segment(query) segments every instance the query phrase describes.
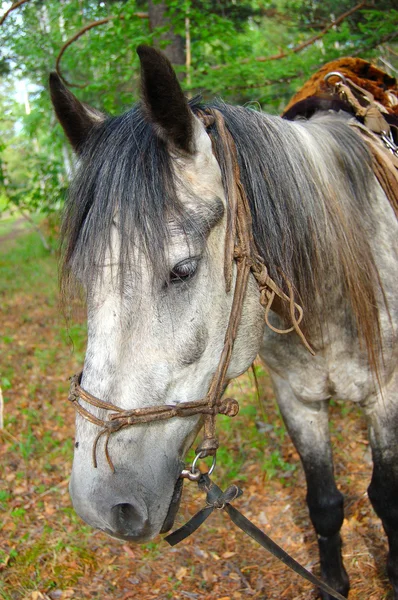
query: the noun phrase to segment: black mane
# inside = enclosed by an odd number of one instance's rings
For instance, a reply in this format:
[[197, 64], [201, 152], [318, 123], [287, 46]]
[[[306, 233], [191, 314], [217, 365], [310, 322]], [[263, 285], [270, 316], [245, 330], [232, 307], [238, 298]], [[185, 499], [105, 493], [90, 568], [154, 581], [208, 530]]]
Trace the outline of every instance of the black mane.
[[108, 119], [94, 130], [82, 150], [76, 175], [70, 188], [64, 214], [61, 235], [62, 258], [61, 275], [64, 288], [74, 278], [84, 281], [94, 277], [101, 268], [110, 240], [111, 232], [116, 220], [120, 236], [120, 254], [117, 258], [121, 272], [130, 265], [130, 253], [132, 245], [141, 245], [146, 255], [154, 265], [161, 269], [164, 262], [164, 251], [167, 238], [166, 216], [178, 218], [182, 211], [182, 207], [176, 195], [170, 156], [163, 140], [156, 135], [154, 126], [145, 119], [142, 108], [138, 105], [121, 116]]

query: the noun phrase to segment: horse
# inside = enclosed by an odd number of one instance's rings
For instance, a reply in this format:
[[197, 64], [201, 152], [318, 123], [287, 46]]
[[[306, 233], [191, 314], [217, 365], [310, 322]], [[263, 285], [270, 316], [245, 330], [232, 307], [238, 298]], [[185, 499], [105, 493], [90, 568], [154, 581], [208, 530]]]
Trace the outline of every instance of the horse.
[[[231, 233], [230, 171], [220, 129], [223, 124], [233, 142], [234, 167], [249, 208], [254, 244], [269, 277], [281, 292], [272, 305], [260, 302], [260, 290], [251, 271], [243, 294], [241, 316], [226, 373], [226, 382], [246, 371], [258, 354], [270, 373], [280, 410], [306, 473], [308, 511], [318, 538], [322, 579], [346, 597], [350, 582], [341, 557], [344, 498], [336, 486], [328, 427], [328, 403], [332, 397], [359, 403], [367, 417], [374, 469], [367, 494], [384, 527], [389, 543], [388, 572], [396, 600], [398, 596], [398, 387], [397, 356], [398, 303], [395, 290], [398, 279], [398, 226], [392, 207], [373, 172], [370, 151], [351, 123], [352, 116], [342, 112], [318, 111], [309, 119], [290, 120], [218, 101], [205, 105], [199, 99], [187, 100], [168, 60], [158, 50], [142, 45], [137, 49], [141, 64], [141, 102], [121, 116], [109, 117], [79, 101], [54, 73], [49, 79], [54, 110], [79, 159], [63, 215], [61, 279], [64, 293], [76, 283], [84, 289], [87, 306], [88, 342], [80, 384], [88, 395], [80, 397], [70, 492], [75, 511], [90, 525], [124, 541], [143, 542], [171, 528], [179, 505], [183, 460], [203, 422], [200, 413], [147, 422], [121, 429], [103, 441], [101, 427], [115, 402], [124, 411], [147, 411], [156, 406], [184, 408], [205, 397], [218, 366], [232, 307], [238, 266], [235, 259], [230, 275], [232, 285], [226, 285], [225, 248]], [[286, 335], [279, 334], [292, 316], [296, 326]], [[299, 328], [296, 308], [299, 301], [304, 317]], [[313, 356], [302, 342], [303, 337], [314, 350]], [[105, 448], [109, 463], [101, 456], [100, 448]], [[204, 118], [211, 112], [218, 120]]]

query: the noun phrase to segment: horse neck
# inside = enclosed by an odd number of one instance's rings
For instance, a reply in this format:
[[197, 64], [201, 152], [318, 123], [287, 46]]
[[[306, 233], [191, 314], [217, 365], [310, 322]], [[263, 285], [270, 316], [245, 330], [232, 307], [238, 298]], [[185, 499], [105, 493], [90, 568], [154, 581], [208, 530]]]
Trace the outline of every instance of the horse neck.
[[348, 125], [346, 118], [324, 115], [307, 122], [287, 122], [280, 118], [268, 116], [247, 109], [222, 106], [226, 123], [234, 138], [237, 150], [242, 182], [249, 200], [252, 215], [255, 240], [271, 276], [285, 290], [287, 277], [297, 291], [306, 312], [314, 322], [323, 322], [329, 302], [326, 283], [333, 273], [333, 280], [345, 298], [356, 328], [366, 347], [370, 364], [376, 371], [380, 345], [380, 335], [377, 297], [380, 289], [380, 280], [370, 242], [370, 233], [376, 216], [372, 204], [377, 187], [370, 165], [370, 159], [364, 144]]

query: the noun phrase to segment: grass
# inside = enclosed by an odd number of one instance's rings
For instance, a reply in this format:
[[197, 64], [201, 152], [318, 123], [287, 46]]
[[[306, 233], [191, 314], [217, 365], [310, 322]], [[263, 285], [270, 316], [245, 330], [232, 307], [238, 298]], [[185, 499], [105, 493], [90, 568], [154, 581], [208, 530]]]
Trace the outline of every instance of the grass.
[[9, 295], [15, 293], [30, 293], [34, 290], [46, 291], [46, 300], [51, 303], [55, 301], [57, 293], [57, 267], [56, 258], [46, 250], [35, 232], [30, 232], [2, 243], [2, 250], [0, 258], [0, 294]]
[[[5, 211], [1, 205], [1, 196], [0, 199], [0, 238], [8, 237], [11, 241], [17, 238], [20, 234], [25, 233], [32, 229], [32, 223], [28, 221], [28, 219], [23, 217], [21, 213]], [[39, 213], [34, 214], [30, 214], [29, 217], [34, 224], [39, 225], [43, 220], [43, 215]]]
[[[2, 250], [0, 256], [0, 306], [6, 316], [8, 309], [17, 308], [19, 312], [20, 329], [31, 324], [32, 320], [32, 311], [41, 310], [45, 320], [47, 307], [58, 307], [59, 301], [58, 293], [57, 264], [56, 256], [45, 249], [37, 233], [32, 231], [12, 239], [8, 239], [2, 243]], [[52, 329], [56, 337], [51, 343], [43, 344], [38, 343], [31, 353], [25, 353], [25, 357], [30, 356], [24, 365], [28, 370], [34, 362], [42, 372], [50, 366], [57, 362], [57, 355], [61, 346], [72, 348], [81, 362], [83, 358], [86, 339], [86, 325], [82, 323], [67, 323], [66, 318], [64, 322], [57, 320]], [[12, 365], [16, 354], [13, 350], [18, 342], [18, 334], [13, 323], [8, 324], [7, 319], [0, 333], [0, 344], [11, 354], [2, 369], [1, 380], [3, 391], [11, 388], [13, 372]], [[35, 394], [36, 390], [32, 388], [31, 395]], [[29, 303], [25, 300], [29, 297]]]

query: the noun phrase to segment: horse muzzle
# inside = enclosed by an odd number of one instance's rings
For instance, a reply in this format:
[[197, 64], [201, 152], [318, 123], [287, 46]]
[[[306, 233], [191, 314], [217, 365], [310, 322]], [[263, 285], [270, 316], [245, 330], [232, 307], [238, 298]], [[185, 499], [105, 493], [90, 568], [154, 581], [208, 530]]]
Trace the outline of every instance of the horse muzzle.
[[74, 508], [78, 515], [89, 525], [104, 532], [112, 537], [131, 542], [140, 543], [150, 540], [160, 533], [165, 533], [171, 529], [180, 504], [183, 484], [183, 480], [179, 477], [181, 469], [179, 464], [177, 469], [170, 475], [168, 481], [159, 482], [160, 493], [154, 489], [152, 493], [148, 485], [140, 485], [139, 480], [126, 472], [112, 474], [102, 477], [96, 471], [94, 478], [84, 477], [80, 470], [73, 471], [69, 489]]

